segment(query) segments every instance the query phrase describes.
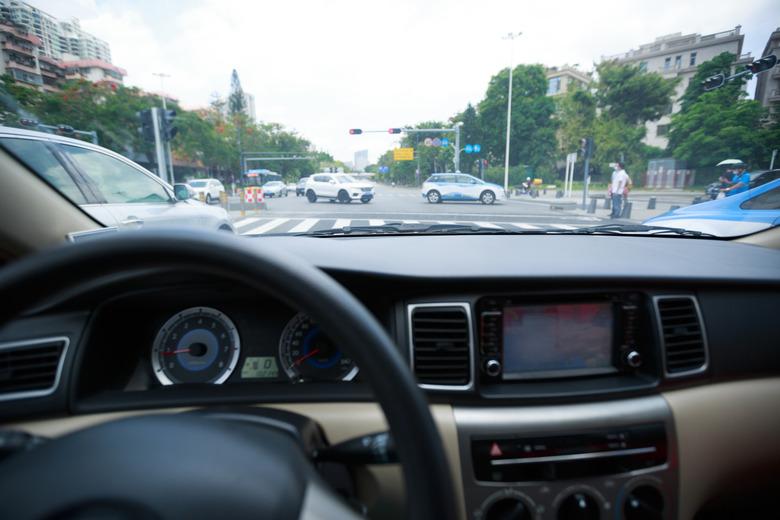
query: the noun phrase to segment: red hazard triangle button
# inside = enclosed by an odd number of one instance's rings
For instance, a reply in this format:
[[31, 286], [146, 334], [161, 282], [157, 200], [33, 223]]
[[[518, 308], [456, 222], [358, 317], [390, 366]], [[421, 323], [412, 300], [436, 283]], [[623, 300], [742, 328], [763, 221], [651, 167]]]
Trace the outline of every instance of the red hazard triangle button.
[[503, 455], [503, 454], [497, 442], [494, 442], [491, 447], [490, 450], [490, 456], [493, 457], [499, 457]]

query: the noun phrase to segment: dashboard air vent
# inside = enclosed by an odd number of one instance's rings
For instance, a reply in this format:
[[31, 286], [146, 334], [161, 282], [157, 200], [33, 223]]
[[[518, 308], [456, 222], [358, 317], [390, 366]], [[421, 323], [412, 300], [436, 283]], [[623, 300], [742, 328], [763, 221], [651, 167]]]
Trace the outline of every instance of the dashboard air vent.
[[703, 324], [696, 300], [690, 296], [669, 296], [655, 298], [661, 337], [663, 344], [665, 369], [667, 376], [674, 376], [685, 375], [703, 371], [707, 364], [707, 352]]
[[409, 310], [411, 357], [414, 373], [421, 387], [439, 389], [469, 389], [471, 384], [471, 365], [472, 329], [470, 308], [468, 304], [452, 303], [444, 304], [430, 304], [410, 305]]
[[0, 344], [0, 400], [15, 399], [29, 397], [38, 397], [52, 393], [58, 384], [65, 353], [68, 345], [68, 338], [58, 337]]

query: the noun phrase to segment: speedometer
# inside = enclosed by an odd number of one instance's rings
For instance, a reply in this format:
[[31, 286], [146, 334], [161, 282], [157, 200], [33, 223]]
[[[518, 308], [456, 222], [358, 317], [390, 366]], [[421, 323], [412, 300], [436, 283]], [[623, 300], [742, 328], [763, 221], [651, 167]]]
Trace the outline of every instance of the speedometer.
[[166, 385], [185, 383], [199, 383], [220, 384], [227, 380], [237, 365], [240, 353], [240, 341], [238, 333], [233, 323], [224, 313], [210, 307], [193, 307], [178, 313], [165, 322], [154, 340], [151, 359], [154, 373], [160, 383]]
[[279, 346], [279, 359], [284, 370], [290, 379], [295, 382], [306, 381], [350, 381], [358, 374], [358, 368], [351, 358], [344, 354], [321, 330], [306, 314], [299, 313], [289, 322], [283, 331]]

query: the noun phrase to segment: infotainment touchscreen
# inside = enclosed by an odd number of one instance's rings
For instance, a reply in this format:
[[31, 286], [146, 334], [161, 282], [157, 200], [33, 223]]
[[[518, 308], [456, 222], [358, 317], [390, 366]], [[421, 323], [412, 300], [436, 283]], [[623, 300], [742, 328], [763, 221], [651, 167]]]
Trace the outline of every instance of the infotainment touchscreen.
[[503, 379], [515, 379], [557, 377], [614, 372], [615, 368], [612, 360], [614, 319], [612, 303], [584, 303], [541, 305], [511, 305], [503, 308]]

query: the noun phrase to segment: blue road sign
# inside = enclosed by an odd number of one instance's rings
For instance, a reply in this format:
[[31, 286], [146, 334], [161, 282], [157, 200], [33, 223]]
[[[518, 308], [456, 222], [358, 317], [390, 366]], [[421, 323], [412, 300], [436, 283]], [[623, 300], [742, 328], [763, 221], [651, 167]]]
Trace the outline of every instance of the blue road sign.
[[467, 144], [464, 148], [465, 153], [470, 154], [475, 150], [471, 144]]
[[479, 153], [481, 150], [481, 145], [479, 144], [475, 144], [474, 143], [473, 148], [474, 153]]
[[441, 138], [441, 145], [442, 147], [446, 147], [449, 146], [449, 139], [447, 138]]

